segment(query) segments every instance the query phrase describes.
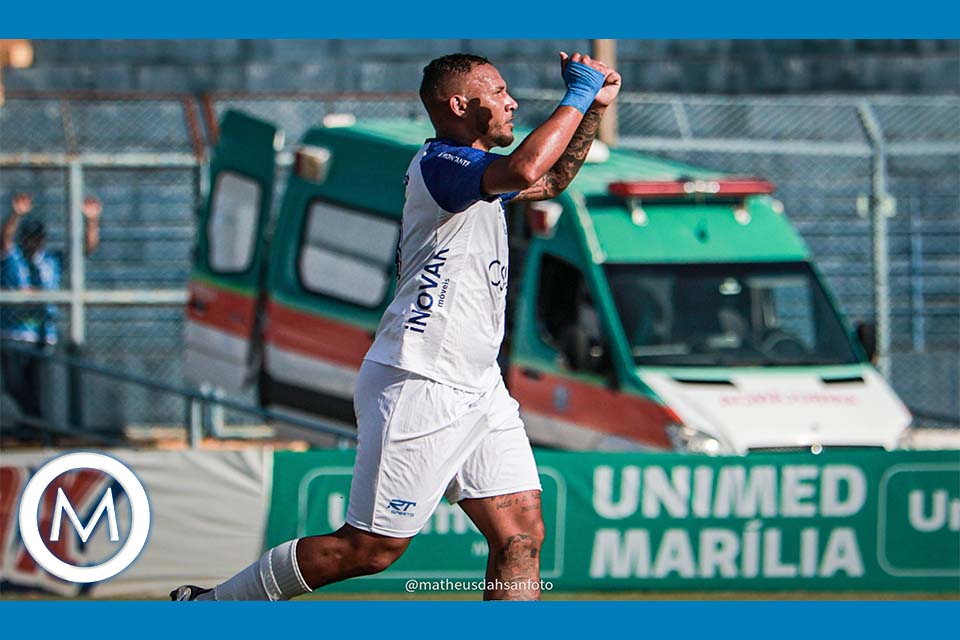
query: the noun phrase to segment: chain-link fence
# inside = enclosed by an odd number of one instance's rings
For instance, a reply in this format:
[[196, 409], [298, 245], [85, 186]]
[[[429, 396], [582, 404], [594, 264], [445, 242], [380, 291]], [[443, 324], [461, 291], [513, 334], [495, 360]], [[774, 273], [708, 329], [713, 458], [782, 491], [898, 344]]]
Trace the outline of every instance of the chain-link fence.
[[[960, 117], [960, 97], [703, 97], [631, 94], [619, 99], [620, 146], [736, 174], [757, 175], [774, 181], [789, 217], [804, 237], [846, 314], [853, 320], [875, 322], [881, 331], [882, 367], [910, 407], [955, 422], [960, 414]], [[218, 94], [193, 102], [176, 96], [147, 100], [87, 100], [77, 96], [11, 96], [0, 110], [0, 197], [8, 203], [14, 191], [32, 191], [38, 216], [48, 221], [48, 244], [62, 253], [65, 288], [79, 272], [88, 291], [152, 292], [166, 306], [140, 304], [108, 305], [91, 302], [79, 316], [74, 305], [62, 306], [63, 337], [73, 333], [84, 339], [87, 356], [111, 366], [164, 380], [182, 383], [182, 312], [173, 292], [183, 292], [190, 266], [189, 253], [194, 224], [192, 209], [201, 184], [201, 149], [216, 140], [216, 122], [228, 107], [272, 121], [285, 129], [288, 152], [308, 129], [332, 114], [352, 114], [358, 118], [423, 118], [419, 100], [412, 94], [302, 94], [252, 95]], [[181, 404], [96, 382], [84, 389], [84, 418], [89, 422], [158, 423], [183, 421]], [[80, 206], [73, 185], [102, 199], [101, 247], [87, 258], [70, 247], [71, 209]], [[553, 110], [560, 95], [548, 92], [518, 94], [520, 123], [534, 127]], [[85, 265], [80, 271], [70, 261], [79, 257]]]
[[[94, 363], [173, 384], [182, 384], [182, 335], [184, 288], [190, 269], [189, 251], [194, 229], [193, 210], [199, 191], [199, 175], [204, 146], [196, 101], [178, 96], [113, 96], [107, 100], [92, 94], [76, 93], [61, 95], [10, 95], [0, 110], [0, 201], [5, 220], [17, 194], [31, 194], [34, 207], [19, 220], [22, 228], [42, 220], [47, 231], [44, 249], [61, 274], [56, 308], [57, 350], [77, 354]], [[96, 377], [67, 375], [65, 367], [49, 367], [50, 386], [45, 391], [46, 414], [57, 422], [111, 430], [127, 424], [183, 422], [183, 403], [174, 397]], [[37, 312], [30, 307], [5, 303], [4, 336]], [[95, 197], [103, 208], [96, 220], [88, 218], [84, 198]], [[49, 289], [51, 283], [32, 276], [31, 287]], [[4, 282], [5, 294], [24, 283]]]

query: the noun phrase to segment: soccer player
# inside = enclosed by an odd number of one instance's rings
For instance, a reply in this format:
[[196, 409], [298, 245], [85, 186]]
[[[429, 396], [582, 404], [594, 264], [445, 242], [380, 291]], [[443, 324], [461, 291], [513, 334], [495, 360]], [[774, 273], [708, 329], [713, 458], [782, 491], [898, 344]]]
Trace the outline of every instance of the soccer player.
[[561, 53], [561, 74], [568, 90], [555, 111], [508, 155], [490, 154], [491, 148], [513, 144], [513, 115], [518, 106], [496, 68], [485, 58], [464, 54], [444, 55], [425, 67], [419, 94], [437, 133], [418, 152], [407, 169], [398, 263], [399, 284], [360, 370], [354, 400], [358, 429], [358, 447], [345, 526], [332, 534], [294, 539], [267, 551], [259, 561], [211, 590], [185, 585], [170, 593], [174, 600], [290, 599], [339, 580], [381, 572], [398, 559], [444, 497], [460, 505], [489, 542], [484, 599], [537, 599], [539, 595], [539, 555], [544, 536], [537, 468], [516, 404], [505, 388], [496, 359], [503, 339], [508, 266], [507, 225], [502, 204], [509, 200], [540, 200], [555, 197], [570, 183], [586, 158], [604, 111], [619, 94], [621, 76], [590, 56]]

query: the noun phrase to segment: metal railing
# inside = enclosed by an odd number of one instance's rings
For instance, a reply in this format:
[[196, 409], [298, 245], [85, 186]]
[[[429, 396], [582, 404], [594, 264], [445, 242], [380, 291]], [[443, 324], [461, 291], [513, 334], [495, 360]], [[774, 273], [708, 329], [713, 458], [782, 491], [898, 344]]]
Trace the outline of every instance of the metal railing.
[[[220, 407], [275, 423], [282, 423], [335, 438], [337, 448], [346, 448], [357, 439], [356, 431], [319, 419], [306, 418], [250, 405], [224, 397], [211, 389], [195, 389], [158, 382], [149, 378], [96, 365], [75, 357], [41, 352], [36, 348], [5, 339], [0, 348], [43, 360], [48, 363], [64, 365], [68, 369], [106, 378], [116, 383], [139, 386], [151, 390], [180, 397], [184, 402], [185, 426], [191, 448], [198, 447], [204, 435], [216, 435], [208, 409], [212, 407]], [[43, 431], [116, 443], [120, 441], [119, 437], [104, 434], [76, 425], [57, 426], [49, 421], [21, 415], [18, 420], [34, 426]]]

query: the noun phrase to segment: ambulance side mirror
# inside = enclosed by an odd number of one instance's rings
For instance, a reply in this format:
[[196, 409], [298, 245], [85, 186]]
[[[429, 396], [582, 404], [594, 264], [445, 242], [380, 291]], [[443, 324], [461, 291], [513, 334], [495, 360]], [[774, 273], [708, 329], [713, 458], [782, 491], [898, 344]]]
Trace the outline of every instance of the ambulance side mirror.
[[876, 325], [868, 322], [858, 322], [855, 328], [857, 337], [868, 357], [872, 363], [875, 359], [877, 348], [876, 329]]
[[609, 360], [606, 346], [603, 341], [594, 336], [589, 335], [588, 331], [578, 326], [571, 326], [566, 333], [562, 348], [563, 353], [572, 370], [594, 373], [601, 373], [609, 369]]

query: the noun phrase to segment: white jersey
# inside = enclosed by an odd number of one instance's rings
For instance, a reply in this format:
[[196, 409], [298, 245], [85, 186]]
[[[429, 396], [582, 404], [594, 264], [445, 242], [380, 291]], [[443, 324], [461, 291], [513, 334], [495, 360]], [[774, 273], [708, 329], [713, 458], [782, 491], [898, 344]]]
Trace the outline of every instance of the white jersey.
[[501, 156], [440, 139], [427, 141], [410, 163], [406, 176], [406, 200], [403, 212], [399, 253], [399, 279], [395, 297], [386, 311], [365, 359], [406, 370], [465, 391], [483, 392], [495, 385], [501, 374], [496, 360], [504, 334], [508, 265], [507, 223], [502, 203], [516, 194], [483, 196], [480, 185], [483, 172], [492, 161]]

